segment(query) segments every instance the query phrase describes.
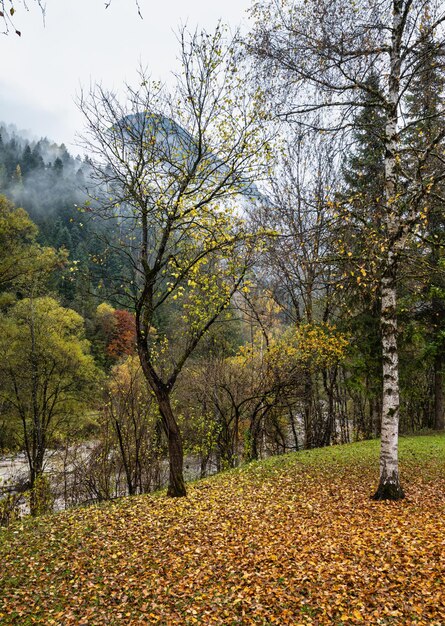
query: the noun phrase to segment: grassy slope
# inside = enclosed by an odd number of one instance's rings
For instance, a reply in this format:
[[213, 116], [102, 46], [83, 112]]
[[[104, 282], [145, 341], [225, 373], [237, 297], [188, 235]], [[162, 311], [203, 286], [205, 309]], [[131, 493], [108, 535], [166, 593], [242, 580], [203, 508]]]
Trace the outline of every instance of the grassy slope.
[[398, 503], [376, 503], [369, 500], [377, 481], [378, 441], [286, 455], [222, 474], [190, 485], [188, 499], [171, 500], [159, 495], [128, 498], [107, 506], [79, 509], [24, 523], [0, 534], [0, 624], [89, 625], [98, 624], [228, 624], [403, 625], [445, 626], [445, 436], [403, 438], [401, 442], [402, 478], [408, 499]]

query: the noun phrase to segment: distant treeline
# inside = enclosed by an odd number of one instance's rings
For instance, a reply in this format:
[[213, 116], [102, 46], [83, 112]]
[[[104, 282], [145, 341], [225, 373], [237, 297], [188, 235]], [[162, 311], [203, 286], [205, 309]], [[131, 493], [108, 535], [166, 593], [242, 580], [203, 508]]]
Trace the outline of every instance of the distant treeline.
[[58, 273], [54, 283], [54, 289], [64, 304], [76, 308], [84, 315], [88, 313], [87, 308], [93, 309], [98, 303], [88, 298], [99, 292], [105, 294], [110, 281], [106, 279], [115, 273], [107, 260], [106, 248], [109, 237], [107, 225], [90, 219], [84, 207], [88, 199], [86, 188], [90, 173], [89, 159], [71, 155], [63, 143], [59, 145], [45, 138], [30, 140], [13, 126], [0, 123], [0, 193], [10, 198], [16, 206], [23, 207], [39, 228], [39, 241], [42, 245], [67, 249], [69, 264]]

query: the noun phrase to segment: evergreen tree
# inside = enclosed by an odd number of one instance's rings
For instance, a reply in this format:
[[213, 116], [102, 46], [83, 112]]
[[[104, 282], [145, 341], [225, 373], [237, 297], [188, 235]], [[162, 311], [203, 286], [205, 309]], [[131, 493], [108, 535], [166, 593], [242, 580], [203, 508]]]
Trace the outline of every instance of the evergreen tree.
[[341, 287], [346, 287], [346, 299], [347, 323], [354, 336], [354, 353], [349, 365], [348, 385], [355, 404], [360, 404], [360, 411], [356, 406], [358, 433], [366, 437], [378, 434], [380, 426], [382, 371], [379, 313], [378, 280], [373, 258], [369, 256], [368, 237], [377, 236], [381, 226], [381, 201], [384, 195], [384, 136], [386, 120], [381, 108], [379, 99], [380, 87], [378, 74], [371, 72], [365, 84], [369, 90], [364, 95], [361, 112], [355, 117], [352, 138], [353, 152], [347, 157], [343, 166], [344, 190], [337, 203], [340, 208], [335, 233], [336, 241], [335, 246], [340, 253]]
[[[445, 188], [442, 184], [425, 204], [425, 212], [426, 216], [424, 234], [426, 246], [422, 251], [427, 270], [424, 274], [424, 285], [420, 296], [421, 304], [416, 304], [417, 316], [425, 328], [427, 344], [433, 363], [433, 385], [434, 404], [433, 415], [429, 425], [441, 430], [445, 428], [444, 411], [444, 392], [443, 381], [445, 361], [445, 288], [444, 261], [445, 231], [444, 196]], [[410, 85], [410, 89], [407, 99], [407, 114], [411, 122], [411, 127], [407, 140], [408, 155], [416, 155], [413, 168], [422, 161], [422, 170], [421, 175], [426, 186], [430, 178], [445, 174], [443, 161], [428, 153], [431, 142], [445, 130], [443, 117], [445, 78], [445, 44], [436, 40], [431, 33], [431, 29], [426, 29], [427, 34], [423, 39], [417, 51], [417, 67]], [[425, 23], [429, 23], [428, 6], [425, 11]], [[443, 144], [442, 153], [445, 149], [445, 141]], [[411, 165], [408, 159], [407, 168]]]
[[27, 143], [26, 145], [21, 158], [21, 167], [22, 175], [26, 177], [27, 175], [31, 173], [34, 168], [34, 163], [30, 146]]
[[3, 140], [2, 134], [0, 131], [0, 189], [3, 189], [6, 183], [7, 179], [7, 174], [5, 166], [5, 148]]
[[44, 161], [41, 154], [40, 149], [40, 142], [38, 142], [34, 147], [32, 151], [32, 155], [33, 169], [38, 169], [43, 170], [45, 167]]
[[57, 177], [62, 177], [63, 175], [64, 165], [62, 160], [58, 157], [57, 157], [54, 162], [53, 169], [54, 172]]

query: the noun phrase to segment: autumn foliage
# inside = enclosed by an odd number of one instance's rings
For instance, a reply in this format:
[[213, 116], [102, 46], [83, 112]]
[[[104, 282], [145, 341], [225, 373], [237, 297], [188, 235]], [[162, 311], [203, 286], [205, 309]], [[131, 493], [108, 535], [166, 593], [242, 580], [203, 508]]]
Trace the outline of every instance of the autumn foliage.
[[96, 314], [96, 341], [100, 342], [103, 351], [111, 363], [115, 363], [128, 356], [134, 355], [136, 351], [136, 328], [134, 315], [128, 311], [123, 309], [115, 309], [110, 305], [106, 303], [102, 303], [97, 307]]
[[115, 322], [107, 348], [108, 355], [116, 360], [123, 357], [135, 354], [136, 346], [136, 332], [135, 319], [133, 314], [126, 310], [118, 309], [113, 314]]
[[0, 620], [1, 624], [90, 625], [114, 624], [211, 625], [323, 625], [442, 626], [445, 622], [444, 569], [445, 441], [443, 436], [403, 439], [400, 452], [408, 499], [397, 503], [375, 503], [368, 498], [377, 481], [377, 441], [315, 450], [275, 458], [194, 483], [187, 499], [172, 500], [162, 496], [141, 496], [123, 499], [116, 504], [73, 510], [13, 527], [0, 536], [1, 581]]

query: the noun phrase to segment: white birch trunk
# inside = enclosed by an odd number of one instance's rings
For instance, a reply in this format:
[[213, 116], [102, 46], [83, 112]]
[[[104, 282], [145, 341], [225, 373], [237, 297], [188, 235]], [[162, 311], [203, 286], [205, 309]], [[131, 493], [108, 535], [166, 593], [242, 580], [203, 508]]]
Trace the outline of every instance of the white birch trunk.
[[395, 278], [396, 274], [396, 267], [391, 267], [382, 279], [381, 288], [382, 293], [381, 310], [382, 354], [383, 358], [383, 386], [380, 465], [380, 484], [373, 499], [400, 499], [404, 497], [399, 481], [398, 458], [399, 401], [399, 384], [398, 361], [396, 304], [397, 303]]
[[377, 500], [384, 499], [399, 499], [405, 497], [399, 482], [398, 459], [399, 395], [399, 387], [396, 308], [397, 300], [396, 286], [397, 268], [397, 235], [400, 223], [396, 200], [397, 190], [397, 163], [398, 141], [397, 131], [398, 119], [398, 104], [400, 92], [400, 48], [403, 27], [402, 16], [405, 0], [393, 0], [393, 25], [390, 64], [388, 103], [389, 107], [386, 127], [385, 182], [385, 197], [386, 209], [384, 218], [388, 247], [385, 270], [381, 282], [381, 318], [383, 381], [380, 469], [380, 480], [378, 488], [373, 498]]

